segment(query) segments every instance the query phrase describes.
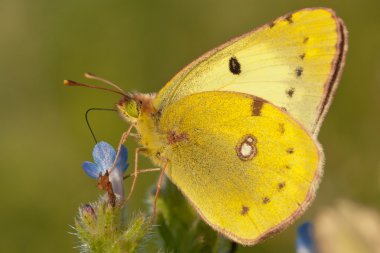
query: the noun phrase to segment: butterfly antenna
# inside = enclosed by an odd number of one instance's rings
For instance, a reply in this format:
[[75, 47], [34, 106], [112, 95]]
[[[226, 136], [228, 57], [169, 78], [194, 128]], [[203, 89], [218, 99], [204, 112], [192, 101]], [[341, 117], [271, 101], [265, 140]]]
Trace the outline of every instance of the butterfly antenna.
[[95, 86], [85, 84], [70, 80], [64, 80], [64, 85], [69, 86], [78, 86], [90, 88], [103, 90], [111, 92], [124, 96], [129, 97], [128, 95], [122, 92], [114, 90], [107, 88]]
[[95, 142], [95, 144], [97, 144], [97, 140], [95, 136], [94, 132], [89, 121], [88, 116], [89, 112], [94, 111], [117, 111], [116, 109], [102, 108], [91, 108], [86, 111], [85, 116], [86, 122], [88, 127]]
[[123, 93], [127, 93], [125, 91], [118, 86], [112, 82], [107, 80], [92, 73], [86, 72], [84, 75], [86, 78], [99, 81], [109, 85], [115, 88], [121, 92]]

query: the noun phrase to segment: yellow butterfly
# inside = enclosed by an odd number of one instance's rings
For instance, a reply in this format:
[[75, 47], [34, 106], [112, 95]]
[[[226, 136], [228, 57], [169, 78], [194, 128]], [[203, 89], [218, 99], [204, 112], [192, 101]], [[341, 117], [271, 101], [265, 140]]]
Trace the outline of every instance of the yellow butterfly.
[[157, 95], [117, 92], [124, 96], [117, 105], [118, 111], [131, 124], [122, 141], [127, 137], [133, 127], [137, 130], [141, 146], [136, 152], [135, 176], [137, 173], [137, 154], [141, 152], [151, 158], [153, 163], [163, 168], [160, 179], [164, 172], [186, 197], [202, 218], [212, 227], [227, 237], [241, 244], [252, 245], [285, 228], [305, 211], [315, 196], [322, 174], [324, 155], [316, 137], [329, 107], [343, 68], [347, 47], [347, 32], [342, 20], [329, 8], [309, 8], [285, 15], [261, 27], [234, 39], [210, 51], [186, 67], [167, 83]]

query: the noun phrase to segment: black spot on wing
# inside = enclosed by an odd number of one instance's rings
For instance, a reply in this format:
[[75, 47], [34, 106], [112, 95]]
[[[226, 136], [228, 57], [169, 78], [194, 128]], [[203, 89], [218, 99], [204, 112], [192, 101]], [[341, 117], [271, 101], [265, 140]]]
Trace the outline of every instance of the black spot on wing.
[[304, 53], [299, 56], [299, 58], [303, 60], [305, 58], [306, 54]]
[[289, 148], [285, 151], [289, 154], [293, 154], [294, 153], [294, 149], [293, 148]]
[[241, 73], [241, 65], [235, 56], [234, 56], [230, 58], [229, 62], [229, 66], [230, 72], [234, 74], [235, 75], [237, 75]]
[[297, 69], [296, 67], [295, 73], [296, 71], [296, 76], [298, 77], [302, 77], [301, 76], [303, 73], [303, 68], [302, 67], [298, 67]]
[[305, 44], [309, 41], [309, 37], [304, 37], [303, 43]]
[[285, 18], [286, 22], [287, 20], [289, 24], [292, 24], [293, 22], [293, 16], [294, 15], [290, 14], [286, 16]]
[[243, 216], [247, 214], [249, 210], [249, 207], [243, 205], [242, 208], [241, 213], [240, 211], [241, 215], [243, 215]]
[[257, 99], [254, 99], [252, 107], [252, 116], [260, 116], [261, 114], [261, 110], [263, 106], [263, 101], [259, 99], [255, 98]]
[[286, 183], [285, 182], [282, 182], [278, 183], [278, 189], [279, 191], [283, 189], [285, 187]]
[[295, 87], [294, 89], [293, 87], [289, 89], [286, 91], [286, 95], [287, 94], [289, 98], [293, 97], [295, 91]]
[[262, 203], [265, 204], [269, 203], [270, 202], [270, 198], [266, 197], [265, 196], [262, 200]]

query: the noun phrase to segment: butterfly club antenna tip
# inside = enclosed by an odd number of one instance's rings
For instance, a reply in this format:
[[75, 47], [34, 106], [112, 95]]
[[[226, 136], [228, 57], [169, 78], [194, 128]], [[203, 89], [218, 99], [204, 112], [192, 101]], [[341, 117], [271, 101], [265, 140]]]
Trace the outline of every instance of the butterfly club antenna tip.
[[65, 80], [63, 81], [64, 85], [69, 86], [77, 86], [89, 88], [94, 89], [104, 90], [110, 92], [118, 94], [123, 96], [124, 97], [131, 97], [124, 92], [124, 91], [119, 88], [116, 90], [108, 88], [91, 85], [86, 84], [77, 82], [72, 80]]

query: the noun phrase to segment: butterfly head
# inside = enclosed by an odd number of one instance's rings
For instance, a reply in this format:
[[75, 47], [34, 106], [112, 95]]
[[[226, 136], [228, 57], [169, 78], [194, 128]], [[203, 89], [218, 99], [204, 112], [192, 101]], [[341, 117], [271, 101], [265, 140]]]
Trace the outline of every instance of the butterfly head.
[[123, 96], [123, 98], [118, 102], [116, 106], [119, 112], [124, 119], [130, 122], [136, 122], [142, 112], [146, 112], [150, 113], [154, 112], [153, 106], [152, 105], [152, 101], [155, 96], [154, 94], [148, 94], [134, 93], [132, 94], [127, 96]]
[[137, 119], [140, 113], [141, 109], [141, 104], [132, 97], [126, 96], [125, 96], [116, 104], [117, 109], [122, 117], [126, 120], [128, 121], [135, 122]]

